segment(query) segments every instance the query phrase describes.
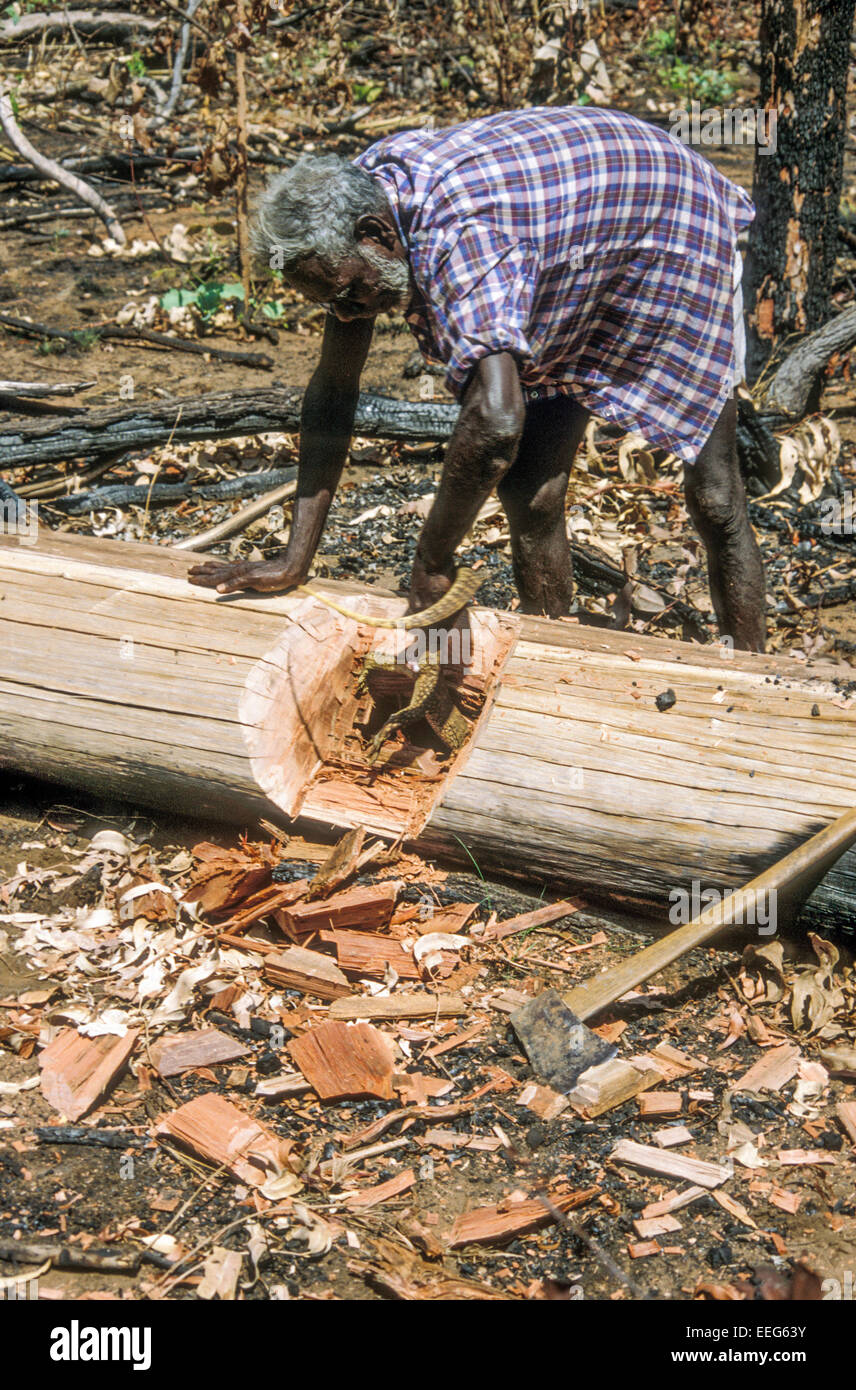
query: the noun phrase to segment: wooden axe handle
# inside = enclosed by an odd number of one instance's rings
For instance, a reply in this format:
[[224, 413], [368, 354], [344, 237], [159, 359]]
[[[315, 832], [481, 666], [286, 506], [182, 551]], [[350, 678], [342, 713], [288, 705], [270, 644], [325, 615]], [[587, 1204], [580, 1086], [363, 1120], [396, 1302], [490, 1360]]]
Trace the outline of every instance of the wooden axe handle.
[[802, 879], [811, 889], [856, 840], [856, 810], [850, 810], [733, 894], [707, 908], [691, 921], [624, 960], [613, 969], [582, 984], [562, 996], [564, 1003], [582, 1020], [588, 1019], [692, 949], [705, 943], [727, 927], [755, 919], [753, 910], [768, 894], [787, 888], [790, 893], [798, 891]]

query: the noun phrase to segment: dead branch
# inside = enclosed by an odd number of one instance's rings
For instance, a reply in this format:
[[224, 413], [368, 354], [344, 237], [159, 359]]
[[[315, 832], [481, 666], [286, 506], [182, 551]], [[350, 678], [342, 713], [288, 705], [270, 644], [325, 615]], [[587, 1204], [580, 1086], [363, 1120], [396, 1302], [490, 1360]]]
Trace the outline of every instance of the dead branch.
[[237, 533], [265, 514], [274, 506], [292, 497], [297, 489], [297, 477], [259, 497], [237, 513], [203, 532], [179, 542], [175, 548], [195, 551], [204, 550]]
[[26, 336], [62, 340], [80, 346], [87, 335], [133, 342], [165, 349], [209, 357], [213, 359], [264, 370], [272, 370], [275, 364], [272, 358], [265, 354], [219, 348], [204, 342], [176, 337], [149, 329], [111, 323], [99, 323], [76, 330], [62, 329], [0, 313], [0, 324]]
[[30, 382], [10, 381], [0, 380], [0, 393], [5, 394], [20, 395], [35, 398], [58, 395], [63, 396], [75, 395], [97, 384], [92, 380], [63, 383]]
[[[201, 484], [190, 482], [171, 484], [151, 483], [139, 485], [118, 484], [105, 486], [86, 493], [71, 493], [61, 496], [51, 491], [52, 506], [67, 515], [86, 515], [92, 511], [133, 506], [146, 508], [156, 505], [174, 506], [187, 498], [197, 501], [228, 501], [249, 496], [268, 488], [272, 482], [280, 484], [273, 491], [284, 496], [291, 495], [283, 489], [295, 489], [297, 467], [292, 466], [288, 468], [241, 476], [211, 484]], [[19, 496], [28, 497], [32, 494], [28, 485], [19, 489]], [[270, 504], [270, 496], [266, 496], [261, 511], [267, 510]]]
[[835, 352], [844, 351], [856, 343], [856, 306], [851, 306], [805, 338], [785, 359], [773, 376], [763, 398], [762, 410], [792, 419], [800, 419], [806, 412], [810, 395], [824, 367]]
[[184, 66], [191, 38], [191, 21], [202, 0], [189, 0], [185, 15], [185, 19], [181, 29], [179, 46], [174, 65], [170, 92], [166, 102], [160, 111], [157, 120], [157, 125], [170, 118], [176, 106], [181, 90]]
[[104, 222], [111, 237], [121, 245], [126, 243], [125, 233], [112, 208], [97, 192], [77, 176], [39, 153], [20, 129], [16, 121], [11, 99], [6, 91], [0, 86], [0, 124], [13, 147], [39, 171], [55, 181], [96, 212]]
[[56, 13], [32, 13], [4, 21], [0, 26], [0, 41], [14, 43], [29, 39], [73, 30], [82, 35], [95, 38], [103, 43], [123, 39], [130, 34], [142, 32], [148, 34], [155, 32], [164, 22], [163, 18], [153, 19], [125, 12], [101, 11], [74, 11], [64, 10]]

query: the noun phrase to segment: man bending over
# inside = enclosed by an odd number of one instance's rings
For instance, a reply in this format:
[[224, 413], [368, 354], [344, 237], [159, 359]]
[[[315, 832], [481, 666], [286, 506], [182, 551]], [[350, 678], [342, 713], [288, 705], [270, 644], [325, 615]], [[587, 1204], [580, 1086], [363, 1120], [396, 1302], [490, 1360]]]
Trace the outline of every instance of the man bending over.
[[337, 156], [305, 157], [272, 182], [257, 211], [256, 246], [294, 288], [328, 308], [320, 359], [302, 404], [298, 487], [289, 541], [280, 559], [258, 563], [206, 562], [191, 570], [191, 581], [227, 593], [242, 589], [282, 591], [305, 582], [347, 455], [364, 366], [377, 313], [402, 310], [425, 355], [445, 362], [448, 384], [462, 404], [434, 502], [419, 539], [411, 580], [410, 610], [416, 613], [444, 596], [454, 576], [455, 553], [494, 487], [508, 516], [514, 573], [524, 613], [567, 614], [574, 590], [564, 502], [571, 466], [590, 413], [676, 453], [684, 462], [687, 506], [706, 548], [712, 600], [721, 632], [742, 649], [764, 650], [764, 577], [737, 462], [735, 387], [742, 378], [743, 328], [737, 236], [754, 216], [748, 196], [675, 138], [622, 113], [579, 107], [512, 111], [447, 129], [396, 134], [372, 146], [353, 164]]

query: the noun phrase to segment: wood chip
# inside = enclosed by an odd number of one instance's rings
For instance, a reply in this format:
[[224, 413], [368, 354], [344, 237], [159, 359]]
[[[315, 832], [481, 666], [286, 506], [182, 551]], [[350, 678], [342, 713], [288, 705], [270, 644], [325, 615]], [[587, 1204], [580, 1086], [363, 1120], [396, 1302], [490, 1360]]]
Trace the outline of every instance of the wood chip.
[[653, 1090], [639, 1096], [637, 1102], [641, 1117], [673, 1115], [679, 1113], [682, 1108], [683, 1098], [679, 1092], [659, 1092]]
[[666, 1127], [654, 1132], [651, 1137], [660, 1148], [667, 1148], [694, 1141], [693, 1133], [684, 1125], [675, 1125]]
[[706, 1195], [706, 1189], [697, 1185], [693, 1185], [679, 1191], [672, 1191], [663, 1198], [647, 1205], [643, 1209], [641, 1215], [644, 1219], [667, 1214], [676, 1211]]
[[294, 1072], [266, 1078], [258, 1082], [255, 1088], [255, 1094], [269, 1100], [281, 1099], [286, 1097], [304, 1094], [312, 1088], [300, 1072]]
[[491, 1008], [501, 1012], [511, 1014], [524, 1005], [531, 1002], [532, 995], [509, 987], [489, 997], [486, 1001]]
[[329, 1001], [352, 994], [351, 984], [331, 956], [294, 946], [281, 953], [268, 955], [264, 962], [263, 971], [265, 977], [281, 987], [298, 990]]
[[616, 1020], [595, 1026], [592, 1030], [605, 1041], [611, 1043], [616, 1043], [628, 1025], [626, 1020]]
[[182, 1147], [218, 1167], [225, 1167], [235, 1179], [255, 1187], [261, 1187], [270, 1176], [281, 1173], [288, 1168], [288, 1155], [291, 1145], [282, 1141], [244, 1110], [213, 1092], [198, 1097], [164, 1116], [154, 1127], [152, 1133], [159, 1138], [171, 1137]]
[[356, 868], [359, 860], [365, 835], [365, 829], [360, 824], [344, 834], [333, 848], [316, 873], [310, 884], [307, 895], [308, 899], [318, 899], [323, 895], [327, 897], [350, 877]]
[[842, 1126], [850, 1139], [851, 1143], [856, 1144], [856, 1101], [843, 1101], [836, 1104], [836, 1113]]
[[[458, 1216], [448, 1234], [445, 1243], [449, 1249], [457, 1249], [470, 1244], [487, 1244], [502, 1243], [553, 1223], [555, 1217], [539, 1199], [524, 1199], [520, 1201], [507, 1200], [496, 1205], [475, 1209]], [[594, 1198], [600, 1189], [594, 1187], [565, 1195], [547, 1193], [554, 1207], [564, 1213], [576, 1209]]]
[[583, 1073], [574, 1089], [567, 1094], [572, 1105], [592, 1119], [614, 1108], [649, 1088], [661, 1083], [662, 1077], [658, 1070], [650, 1069], [644, 1070], [618, 1057], [591, 1068]]
[[407, 1169], [401, 1173], [371, 1188], [348, 1194], [345, 1200], [346, 1206], [351, 1210], [367, 1210], [406, 1191], [415, 1184], [416, 1178], [413, 1169]]
[[836, 1161], [835, 1155], [826, 1150], [810, 1150], [794, 1149], [788, 1150], [780, 1149], [777, 1154], [778, 1163], [788, 1166], [809, 1166], [823, 1164], [833, 1165]]
[[396, 1074], [393, 1080], [393, 1085], [402, 1104], [426, 1105], [430, 1098], [442, 1097], [454, 1089], [454, 1082], [444, 1077], [432, 1076], [416, 1072]]
[[322, 1100], [361, 1098], [393, 1099], [393, 1078], [395, 1066], [392, 1048], [386, 1037], [368, 1023], [349, 1024], [330, 1020], [292, 1040], [288, 1046], [293, 1060]]
[[752, 1229], [757, 1229], [757, 1225], [748, 1212], [745, 1206], [725, 1193], [714, 1191], [711, 1196], [721, 1207], [739, 1222]]
[[580, 899], [567, 899], [551, 905], [547, 905], [496, 924], [484, 933], [484, 940], [499, 940], [514, 934], [551, 923], [574, 914], [586, 905]]
[[109, 1092], [124, 1072], [138, 1037], [138, 1030], [129, 1030], [122, 1039], [109, 1034], [93, 1038], [83, 1037], [73, 1028], [66, 1028], [44, 1049], [39, 1058], [41, 1091], [49, 1103], [72, 1123], [89, 1113]]
[[355, 1019], [403, 1019], [456, 1017], [467, 1013], [467, 1005], [462, 995], [457, 993], [433, 994], [427, 993], [342, 999], [334, 1001], [329, 1008], [329, 1017], [340, 1020]]
[[707, 1064], [694, 1058], [665, 1042], [661, 1042], [652, 1051], [629, 1059], [633, 1064], [643, 1070], [654, 1069], [659, 1072], [662, 1081], [670, 1083], [698, 1071], [704, 1070]]
[[417, 1139], [419, 1143], [427, 1147], [436, 1147], [448, 1152], [465, 1147], [467, 1140], [466, 1136], [453, 1130], [446, 1130], [439, 1128], [433, 1128], [426, 1131], [424, 1135]]
[[554, 1119], [569, 1107], [570, 1102], [566, 1097], [548, 1087], [532, 1083], [526, 1086], [517, 1099], [517, 1104], [526, 1107], [540, 1118], [546, 1120]]
[[349, 976], [385, 980], [391, 968], [400, 979], [421, 980], [421, 970], [411, 953], [404, 948], [398, 940], [364, 931], [322, 929], [319, 934], [322, 943], [335, 947], [338, 968]]
[[629, 1140], [621, 1140], [615, 1145], [610, 1156], [610, 1160], [664, 1176], [687, 1181], [701, 1187], [712, 1189], [717, 1187], [731, 1176], [731, 1169], [712, 1163], [667, 1152], [652, 1146], [640, 1144]]
[[275, 915], [278, 910], [294, 902], [305, 894], [308, 887], [308, 880], [302, 879], [286, 884], [272, 884], [247, 899], [233, 916], [222, 923], [223, 930], [235, 934], [240, 934], [266, 916]]
[[765, 1090], [777, 1092], [798, 1073], [800, 1060], [800, 1050], [798, 1046], [786, 1043], [767, 1052], [761, 1057], [739, 1078], [728, 1087], [732, 1091], [758, 1091]]
[[193, 1068], [209, 1066], [235, 1061], [248, 1054], [249, 1049], [235, 1039], [215, 1028], [210, 1028], [191, 1032], [164, 1036], [153, 1044], [149, 1050], [149, 1058], [161, 1077], [170, 1077]]
[[364, 931], [379, 931], [389, 923], [400, 886], [400, 881], [390, 881], [374, 885], [358, 885], [320, 901], [304, 902], [284, 907], [276, 913], [276, 919], [284, 931], [295, 936], [303, 936], [316, 931], [336, 929], [358, 928]]
[[442, 1055], [472, 1040], [483, 1032], [487, 1026], [487, 1021], [482, 1021], [450, 1038], [427, 1049], [423, 1055], [432, 1059]]
[[790, 1214], [796, 1214], [803, 1199], [802, 1194], [773, 1186], [768, 1198], [769, 1203]]
[[681, 1223], [668, 1213], [658, 1217], [634, 1219], [633, 1226], [640, 1238], [646, 1240], [682, 1229]]
[[648, 1257], [662, 1253], [659, 1243], [655, 1239], [644, 1242], [630, 1243], [628, 1246], [628, 1252], [631, 1258], [635, 1259]]
[[411, 922], [413, 930], [422, 935], [431, 933], [454, 934], [460, 933], [478, 909], [478, 903], [458, 903], [445, 906], [422, 918], [418, 917]]

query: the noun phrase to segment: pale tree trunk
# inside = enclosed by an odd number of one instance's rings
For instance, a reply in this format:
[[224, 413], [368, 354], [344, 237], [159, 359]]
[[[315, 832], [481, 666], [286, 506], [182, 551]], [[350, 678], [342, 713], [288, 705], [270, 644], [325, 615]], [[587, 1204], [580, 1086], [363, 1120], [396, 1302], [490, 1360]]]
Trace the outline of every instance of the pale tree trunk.
[[788, 337], [817, 330], [829, 316], [830, 290], [836, 257], [846, 118], [845, 100], [850, 41], [856, 0], [762, 0], [760, 105], [775, 116], [774, 138], [756, 146], [753, 192], [757, 215], [751, 227], [744, 285], [748, 333], [748, 378], [756, 381], [772, 352]]

